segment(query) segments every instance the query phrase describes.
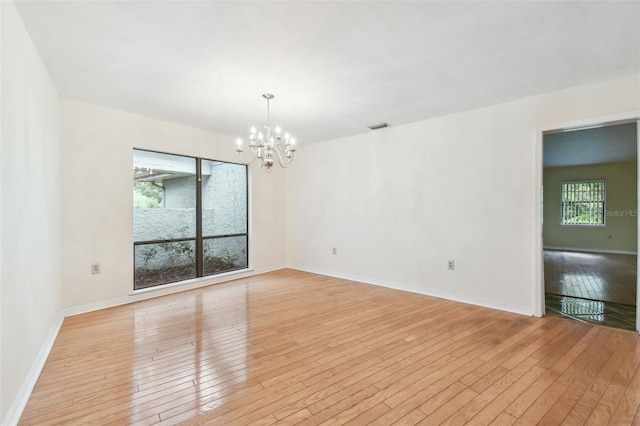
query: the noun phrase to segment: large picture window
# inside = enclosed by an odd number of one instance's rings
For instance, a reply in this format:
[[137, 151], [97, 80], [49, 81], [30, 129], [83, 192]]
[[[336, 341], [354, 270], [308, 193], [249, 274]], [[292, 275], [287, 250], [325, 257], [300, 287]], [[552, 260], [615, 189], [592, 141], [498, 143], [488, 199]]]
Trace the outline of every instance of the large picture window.
[[134, 289], [140, 289], [244, 268], [248, 268], [248, 210], [247, 169], [244, 165], [135, 149], [133, 153], [134, 247]]
[[561, 225], [592, 226], [604, 226], [605, 222], [605, 206], [606, 192], [604, 180], [563, 182], [561, 193]]

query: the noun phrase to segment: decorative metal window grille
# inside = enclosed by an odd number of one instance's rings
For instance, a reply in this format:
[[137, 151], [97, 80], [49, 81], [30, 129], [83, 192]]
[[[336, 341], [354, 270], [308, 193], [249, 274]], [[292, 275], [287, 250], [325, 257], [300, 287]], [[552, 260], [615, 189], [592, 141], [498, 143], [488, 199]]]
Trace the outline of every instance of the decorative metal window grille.
[[599, 180], [595, 181], [562, 182], [561, 200], [561, 225], [567, 225], [590, 226], [605, 226], [605, 210], [606, 186], [604, 180]]

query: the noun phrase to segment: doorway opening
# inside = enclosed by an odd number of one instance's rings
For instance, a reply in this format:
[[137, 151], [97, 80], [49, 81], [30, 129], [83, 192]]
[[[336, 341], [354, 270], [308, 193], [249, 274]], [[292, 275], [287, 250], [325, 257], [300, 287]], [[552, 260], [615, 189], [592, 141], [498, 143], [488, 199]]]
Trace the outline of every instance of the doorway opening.
[[543, 132], [543, 182], [542, 209], [544, 312], [548, 315], [631, 330], [637, 330], [637, 312], [638, 184], [638, 125], [635, 119], [625, 121]]

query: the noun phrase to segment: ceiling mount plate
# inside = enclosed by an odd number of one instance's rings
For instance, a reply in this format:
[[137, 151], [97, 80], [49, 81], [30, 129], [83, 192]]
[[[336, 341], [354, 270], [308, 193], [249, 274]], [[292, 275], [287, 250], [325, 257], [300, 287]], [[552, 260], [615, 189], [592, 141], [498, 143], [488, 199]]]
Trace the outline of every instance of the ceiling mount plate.
[[380, 129], [383, 128], [390, 127], [390, 124], [385, 122], [377, 124], [369, 126], [368, 127], [369, 129], [374, 130]]

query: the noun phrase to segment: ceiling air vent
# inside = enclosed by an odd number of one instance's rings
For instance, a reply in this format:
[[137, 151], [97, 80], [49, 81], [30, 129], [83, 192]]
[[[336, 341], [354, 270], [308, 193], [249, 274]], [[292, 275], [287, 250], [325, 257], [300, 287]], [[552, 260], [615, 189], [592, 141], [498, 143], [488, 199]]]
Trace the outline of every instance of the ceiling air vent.
[[390, 124], [385, 122], [377, 124], [369, 126], [368, 127], [369, 129], [374, 130], [380, 129], [383, 128], [390, 127]]

